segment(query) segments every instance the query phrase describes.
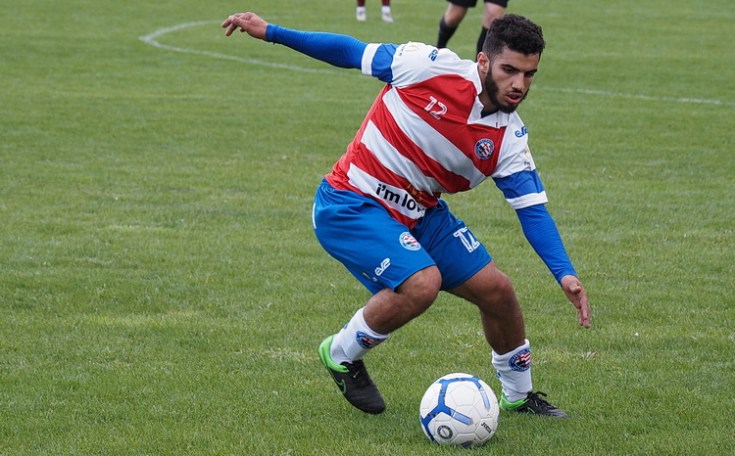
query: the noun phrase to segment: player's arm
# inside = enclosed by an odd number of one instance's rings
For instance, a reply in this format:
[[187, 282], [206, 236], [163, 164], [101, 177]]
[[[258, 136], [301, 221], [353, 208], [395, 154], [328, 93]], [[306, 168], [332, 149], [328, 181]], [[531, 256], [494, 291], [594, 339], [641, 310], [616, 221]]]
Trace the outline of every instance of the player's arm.
[[578, 275], [567, 254], [555, 222], [543, 203], [515, 210], [519, 218], [525, 237], [559, 283], [565, 275]]
[[544, 262], [558, 282], [566, 275], [576, 275], [576, 272], [566, 252], [555, 223], [546, 208], [547, 196], [539, 175], [536, 170], [526, 168], [502, 177], [494, 177], [494, 181], [518, 216], [525, 236], [531, 245]]
[[237, 28], [255, 38], [284, 45], [311, 57], [341, 68], [361, 68], [363, 54], [368, 44], [350, 36], [324, 32], [315, 32], [295, 30], [268, 23], [254, 13], [238, 13], [230, 16], [222, 23], [222, 27], [226, 29], [225, 35], [230, 36]]
[[561, 286], [565, 294], [578, 311], [579, 324], [587, 328], [590, 326], [590, 311], [586, 292], [579, 279], [565, 248], [555, 222], [546, 208], [546, 195], [539, 177], [535, 170], [526, 170], [504, 177], [495, 179], [496, 184], [517, 213], [525, 237]]
[[534, 249], [547, 266], [561, 286], [566, 296], [573, 304], [577, 310], [579, 325], [590, 328], [590, 309], [585, 289], [581, 283], [564, 247], [562, 240], [555, 223], [544, 204], [539, 204], [519, 209], [516, 211], [518, 215], [524, 234]]

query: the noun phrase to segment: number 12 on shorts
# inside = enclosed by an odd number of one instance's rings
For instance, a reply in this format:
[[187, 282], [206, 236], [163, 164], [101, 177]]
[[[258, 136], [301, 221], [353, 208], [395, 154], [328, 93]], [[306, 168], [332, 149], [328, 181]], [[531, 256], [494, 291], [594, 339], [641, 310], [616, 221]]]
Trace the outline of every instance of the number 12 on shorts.
[[467, 227], [463, 227], [453, 233], [454, 237], [459, 238], [467, 250], [471, 253], [481, 245], [474, 237]]

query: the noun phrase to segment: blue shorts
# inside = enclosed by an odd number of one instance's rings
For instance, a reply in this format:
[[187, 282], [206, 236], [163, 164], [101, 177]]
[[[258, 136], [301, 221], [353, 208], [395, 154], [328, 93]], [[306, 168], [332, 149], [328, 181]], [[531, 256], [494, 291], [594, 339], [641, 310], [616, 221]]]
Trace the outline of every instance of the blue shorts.
[[436, 207], [428, 209], [418, 225], [411, 229], [395, 220], [379, 202], [351, 191], [340, 191], [323, 181], [316, 192], [312, 218], [316, 237], [327, 252], [341, 263], [367, 288], [374, 294], [385, 288], [395, 289], [415, 273], [430, 266], [436, 265], [442, 276], [442, 289], [446, 290], [458, 287], [491, 262], [491, 256], [461, 220], [456, 218], [442, 199]]

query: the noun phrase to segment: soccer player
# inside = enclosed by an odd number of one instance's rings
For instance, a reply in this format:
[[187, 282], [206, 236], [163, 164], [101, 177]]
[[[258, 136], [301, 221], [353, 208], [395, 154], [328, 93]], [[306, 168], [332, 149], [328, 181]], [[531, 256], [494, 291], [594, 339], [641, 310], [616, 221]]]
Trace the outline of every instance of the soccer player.
[[428, 309], [442, 289], [477, 305], [486, 340], [492, 348], [490, 358], [502, 385], [501, 409], [560, 417], [567, 415], [544, 399], [545, 394], [533, 390], [531, 378], [531, 347], [526, 337], [522, 312], [511, 281], [496, 265], [486, 248], [465, 224], [452, 213], [440, 194], [468, 191], [491, 177], [519, 218], [525, 236], [576, 308], [579, 325], [590, 327], [590, 310], [587, 295], [567, 254], [555, 223], [544, 205], [548, 201], [528, 146], [528, 132], [515, 109], [526, 97], [538, 67], [545, 44], [540, 27], [521, 16], [509, 15], [494, 22], [476, 62], [463, 60], [449, 50], [414, 42], [400, 44], [365, 43], [347, 35], [295, 30], [272, 24], [250, 12], [230, 15], [222, 24], [227, 36], [238, 30], [258, 39], [278, 43], [338, 67], [356, 69], [385, 83], [353, 140], [317, 188], [312, 217], [315, 235], [326, 251], [338, 260], [373, 294], [339, 332], [321, 341], [318, 355], [349, 403], [366, 413], [383, 413], [386, 404], [366, 368], [363, 357], [397, 330]]
[[[394, 22], [391, 11], [390, 0], [381, 0], [381, 17], [384, 22], [390, 23]], [[357, 5], [356, 8], [356, 17], [357, 21], [363, 22], [367, 20], [367, 14], [365, 5], [367, 0], [356, 0]]]
[[[442, 48], [446, 47], [449, 40], [455, 32], [464, 18], [469, 8], [476, 6], [478, 0], [448, 0], [447, 8], [440, 21], [438, 34], [437, 47]], [[508, 4], [508, 0], [484, 0], [484, 8], [481, 31], [477, 43], [477, 53], [481, 52], [489, 26], [496, 19], [503, 16]]]

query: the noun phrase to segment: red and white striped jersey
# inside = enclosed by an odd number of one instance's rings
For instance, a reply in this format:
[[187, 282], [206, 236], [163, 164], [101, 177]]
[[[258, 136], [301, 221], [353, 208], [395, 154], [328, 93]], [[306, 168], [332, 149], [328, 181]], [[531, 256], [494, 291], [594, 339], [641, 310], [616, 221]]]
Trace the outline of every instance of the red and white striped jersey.
[[[529, 150], [527, 130], [517, 113], [496, 112], [482, 117], [483, 106], [478, 97], [483, 88], [475, 62], [461, 59], [452, 51], [418, 43], [399, 44], [369, 44], [362, 56], [362, 74], [376, 77], [387, 83], [371, 107], [355, 137], [326, 178], [333, 187], [342, 190], [352, 190], [377, 200], [400, 222], [412, 228], [428, 209], [436, 205], [441, 193], [456, 193], [472, 189], [489, 177], [495, 179], [511, 206], [516, 209], [547, 202], [546, 196]], [[514, 179], [516, 174], [525, 178]]]

